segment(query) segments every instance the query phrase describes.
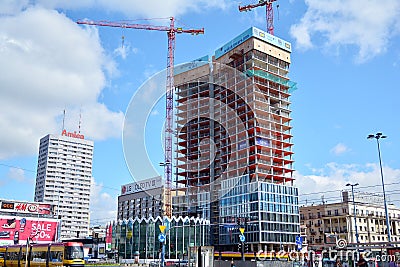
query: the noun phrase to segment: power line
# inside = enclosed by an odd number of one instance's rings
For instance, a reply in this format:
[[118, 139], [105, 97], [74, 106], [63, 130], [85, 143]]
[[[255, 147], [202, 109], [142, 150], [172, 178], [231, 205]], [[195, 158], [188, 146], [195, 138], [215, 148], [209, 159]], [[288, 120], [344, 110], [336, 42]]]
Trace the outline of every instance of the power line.
[[[340, 192], [344, 190], [342, 189], [335, 189], [337, 190], [322, 191], [316, 192], [304, 193], [300, 195], [302, 196], [317, 194], [328, 193]], [[363, 186], [359, 186], [356, 188], [360, 189], [376, 187], [378, 187], [382, 186], [381, 184], [377, 184], [375, 185]], [[391, 183], [385, 183], [385, 186], [396, 185], [400, 184], [400, 182], [395, 182]]]
[[3, 166], [16, 169], [20, 169], [28, 172], [32, 172], [35, 173], [36, 171], [28, 169], [27, 169], [20, 167], [6, 164], [2, 163], [0, 163], [1, 166]]
[[[321, 201], [321, 199], [320, 197], [317, 197], [309, 199], [305, 198], [306, 199], [299, 200], [299, 204], [303, 203], [312, 202], [310, 203]], [[324, 200], [326, 201], [328, 200], [333, 202], [334, 201], [341, 201], [341, 196], [328, 196], [324, 195]], [[387, 196], [397, 196], [400, 191], [400, 189], [394, 189], [392, 190], [387, 190], [386, 193]], [[327, 192], [329, 191], [324, 191], [326, 192], [317, 192], [308, 194], [306, 195], [317, 194], [322, 194]], [[363, 186], [365, 187], [360, 187], [363, 188], [371, 188], [376, 186]], [[344, 191], [342, 190], [332, 190], [331, 192]], [[390, 199], [391, 202], [394, 202], [399, 200]], [[303, 195], [299, 195], [299, 198], [303, 197], [301, 196]], [[397, 182], [395, 183], [390, 183], [393, 184], [398, 184]]]
[[[18, 166], [12, 165], [1, 163], [0, 162], [0, 166], [8, 167], [10, 168], [19, 169], [29, 172], [36, 173], [36, 171], [34, 170], [32, 170], [24, 168]], [[116, 191], [120, 191], [120, 189], [115, 188], [96, 183], [93, 183], [94, 186], [102, 187], [104, 188], [111, 189]]]

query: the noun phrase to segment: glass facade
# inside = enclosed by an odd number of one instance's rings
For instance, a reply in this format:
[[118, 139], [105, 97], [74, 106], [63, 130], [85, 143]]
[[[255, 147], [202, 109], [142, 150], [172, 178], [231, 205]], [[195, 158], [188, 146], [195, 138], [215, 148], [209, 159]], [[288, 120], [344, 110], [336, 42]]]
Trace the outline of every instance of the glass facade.
[[[158, 226], [162, 225], [162, 219], [158, 216], [157, 218], [143, 219], [138, 218], [114, 222], [112, 226], [112, 250], [118, 253], [119, 257], [126, 259], [132, 259], [136, 254], [142, 259], [159, 259], [162, 245], [158, 239], [158, 237], [161, 232]], [[166, 259], [187, 258], [189, 247], [206, 245], [209, 241], [209, 221], [197, 218], [179, 217], [178, 218], [172, 217], [172, 220], [166, 220], [164, 225], [168, 226], [165, 231], [166, 239], [165, 251]]]
[[221, 216], [220, 233], [220, 245], [230, 245], [239, 243], [239, 227], [245, 228], [245, 236], [248, 243], [274, 244], [282, 247], [286, 244], [293, 244], [300, 230], [299, 225], [298, 189], [292, 186], [258, 181], [254, 182], [250, 182], [249, 176], [246, 175], [240, 178], [234, 178], [222, 181], [221, 192], [221, 199], [220, 212]]

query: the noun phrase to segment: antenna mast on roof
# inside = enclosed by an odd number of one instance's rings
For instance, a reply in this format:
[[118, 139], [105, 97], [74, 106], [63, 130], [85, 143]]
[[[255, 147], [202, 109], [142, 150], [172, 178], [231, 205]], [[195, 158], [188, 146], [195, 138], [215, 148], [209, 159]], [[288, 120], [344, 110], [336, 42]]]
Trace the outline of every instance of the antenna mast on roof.
[[78, 131], [78, 133], [80, 133], [81, 125], [81, 117], [82, 113], [81, 115], [82, 111], [80, 108], [79, 118]]
[[65, 121], [66, 111], [64, 108], [63, 112], [63, 116], [62, 129], [62, 130], [66, 129], [64, 128], [65, 126]]

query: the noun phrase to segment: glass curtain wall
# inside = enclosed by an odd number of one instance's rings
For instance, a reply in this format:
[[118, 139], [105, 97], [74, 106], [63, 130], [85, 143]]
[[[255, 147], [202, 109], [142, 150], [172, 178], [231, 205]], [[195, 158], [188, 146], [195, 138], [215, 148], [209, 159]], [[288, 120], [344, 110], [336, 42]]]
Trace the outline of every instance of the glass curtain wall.
[[[138, 218], [114, 222], [112, 229], [112, 251], [118, 251], [119, 258], [128, 259], [133, 259], [137, 256], [142, 259], [159, 259], [162, 247], [162, 243], [157, 239], [161, 232], [158, 226], [163, 225], [160, 217], [157, 218], [143, 219]], [[210, 224], [208, 220], [191, 217], [172, 217], [171, 220], [168, 220], [163, 224], [168, 226], [165, 232], [166, 237], [165, 250], [166, 258], [175, 259], [187, 259], [188, 251], [189, 247], [195, 247], [209, 245], [209, 230]]]

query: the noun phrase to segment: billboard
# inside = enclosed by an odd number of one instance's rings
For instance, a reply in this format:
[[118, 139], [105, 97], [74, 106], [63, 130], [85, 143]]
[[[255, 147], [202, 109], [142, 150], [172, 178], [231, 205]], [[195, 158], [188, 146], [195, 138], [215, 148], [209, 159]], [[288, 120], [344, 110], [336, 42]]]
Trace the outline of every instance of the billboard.
[[163, 185], [161, 176], [157, 177], [132, 183], [124, 185], [121, 186], [121, 195], [125, 195], [144, 191], [148, 190], [162, 187]]
[[111, 250], [112, 240], [112, 225], [111, 223], [107, 226], [106, 227], [106, 235], [105, 239], [106, 243], [106, 250], [109, 251]]
[[54, 219], [29, 217], [29, 218], [14, 216], [0, 216], [0, 245], [21, 244], [25, 244], [27, 239], [30, 238], [31, 242], [44, 243], [52, 242], [56, 240], [56, 236], [58, 225], [58, 220]]
[[24, 213], [37, 214], [50, 214], [53, 212], [52, 207], [52, 205], [48, 204], [44, 204], [25, 202], [8, 201], [2, 200], [1, 202], [0, 209], [1, 211], [10, 212]]

